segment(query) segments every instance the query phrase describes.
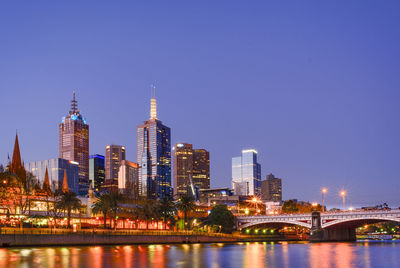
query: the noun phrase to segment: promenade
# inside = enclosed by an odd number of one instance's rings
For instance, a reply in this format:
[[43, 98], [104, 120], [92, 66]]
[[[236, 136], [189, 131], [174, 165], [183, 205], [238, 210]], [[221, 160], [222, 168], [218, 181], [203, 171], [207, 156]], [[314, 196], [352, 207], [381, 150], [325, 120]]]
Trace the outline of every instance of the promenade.
[[287, 238], [276, 235], [262, 236], [256, 236], [237, 234], [207, 233], [190, 231], [152, 231], [130, 230], [107, 230], [101, 229], [76, 231], [64, 229], [42, 229], [35, 228], [31, 229], [2, 229], [0, 232], [0, 247], [40, 246], [60, 246], [83, 245], [112, 245], [135, 244], [166, 244], [189, 243], [225, 243], [255, 241], [266, 241], [299, 240], [295, 238]]

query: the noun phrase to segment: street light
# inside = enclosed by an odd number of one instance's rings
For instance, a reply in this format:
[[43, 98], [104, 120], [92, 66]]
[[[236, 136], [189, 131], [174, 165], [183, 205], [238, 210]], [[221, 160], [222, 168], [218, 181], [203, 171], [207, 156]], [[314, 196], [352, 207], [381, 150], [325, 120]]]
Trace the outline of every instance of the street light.
[[341, 197], [342, 195], [343, 207], [343, 211], [345, 211], [345, 199], [346, 193], [343, 189], [340, 193]]
[[327, 188], [323, 187], [325, 188], [322, 188], [322, 212], [324, 212], [325, 208], [325, 204], [324, 206], [325, 202], [325, 195], [327, 192]]

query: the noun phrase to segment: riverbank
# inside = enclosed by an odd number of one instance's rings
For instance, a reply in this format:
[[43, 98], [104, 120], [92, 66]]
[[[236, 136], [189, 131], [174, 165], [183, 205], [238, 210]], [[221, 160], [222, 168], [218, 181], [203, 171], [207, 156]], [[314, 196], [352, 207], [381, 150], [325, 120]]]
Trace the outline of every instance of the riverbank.
[[0, 247], [10, 247], [39, 246], [65, 246], [88, 245], [116, 245], [139, 244], [181, 244], [204, 243], [223, 243], [246, 242], [281, 241], [296, 241], [296, 238], [288, 238], [277, 236], [262, 237], [234, 235], [206, 233], [208, 234], [189, 232], [141, 232], [111, 231], [73, 232], [60, 230], [54, 231], [35, 230], [35, 232], [26, 230], [23, 232], [2, 232], [0, 235]]

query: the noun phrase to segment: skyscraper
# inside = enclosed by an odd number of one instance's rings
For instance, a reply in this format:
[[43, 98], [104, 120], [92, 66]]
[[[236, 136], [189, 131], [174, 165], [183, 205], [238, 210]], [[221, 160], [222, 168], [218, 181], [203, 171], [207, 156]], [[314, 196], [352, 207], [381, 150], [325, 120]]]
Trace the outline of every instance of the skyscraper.
[[242, 150], [242, 156], [232, 158], [232, 187], [236, 195], [259, 195], [261, 192], [261, 166], [257, 162], [257, 151], [253, 149], [249, 149], [245, 150]]
[[261, 184], [261, 196], [262, 200], [278, 202], [282, 201], [282, 180], [279, 178], [275, 178], [274, 174], [270, 174], [266, 176], [266, 180], [262, 181]]
[[155, 199], [171, 196], [171, 151], [170, 128], [162, 124], [162, 123], [157, 117], [156, 100], [154, 96], [151, 99], [150, 119], [137, 127], [137, 157], [139, 172], [139, 196]]
[[131, 198], [136, 199], [140, 196], [138, 194], [139, 190], [138, 175], [138, 165], [135, 163], [130, 161], [124, 160], [122, 160], [121, 167], [120, 165], [118, 176], [118, 187], [119, 191], [125, 194]]
[[118, 188], [118, 174], [122, 161], [126, 159], [126, 150], [124, 146], [118, 145], [107, 145], [106, 147], [105, 160], [105, 181], [108, 188], [112, 191], [116, 191]]
[[184, 143], [177, 143], [173, 149], [173, 164], [174, 196], [180, 196], [190, 194], [195, 195], [196, 189], [209, 189], [210, 187], [209, 152], [204, 149], [193, 149], [192, 144]]
[[105, 181], [105, 157], [101, 155], [95, 154], [97, 155], [91, 155], [89, 158], [89, 175], [90, 183], [91, 183], [95, 194], [98, 195], [100, 192], [100, 190]]
[[79, 180], [79, 195], [85, 195], [88, 193], [89, 185], [89, 125], [87, 124], [85, 119], [81, 114], [76, 101], [74, 91], [73, 95], [73, 99], [71, 102], [71, 108], [68, 115], [62, 118], [62, 121], [59, 125], [59, 157], [68, 160], [76, 162], [79, 164], [78, 172]]

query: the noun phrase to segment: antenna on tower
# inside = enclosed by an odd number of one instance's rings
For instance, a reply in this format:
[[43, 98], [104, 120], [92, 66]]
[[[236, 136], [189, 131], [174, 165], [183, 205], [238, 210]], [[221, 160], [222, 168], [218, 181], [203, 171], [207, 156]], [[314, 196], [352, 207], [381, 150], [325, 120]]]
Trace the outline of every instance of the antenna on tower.
[[73, 98], [71, 102], [71, 109], [70, 113], [72, 114], [76, 113], [78, 109], [78, 105], [75, 97], [76, 93], [74, 89], [73, 94]]

